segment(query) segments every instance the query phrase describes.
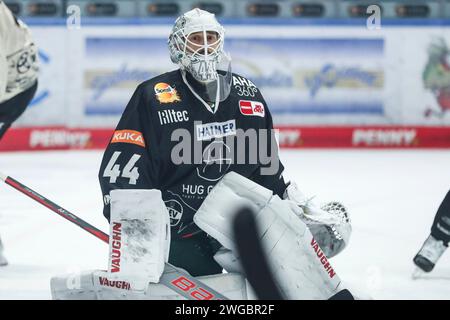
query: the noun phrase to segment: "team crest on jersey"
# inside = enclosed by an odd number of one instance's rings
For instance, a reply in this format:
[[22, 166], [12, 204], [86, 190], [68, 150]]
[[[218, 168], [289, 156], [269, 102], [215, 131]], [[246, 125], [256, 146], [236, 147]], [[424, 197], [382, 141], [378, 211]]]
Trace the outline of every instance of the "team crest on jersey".
[[142, 147], [145, 147], [145, 142], [142, 133], [137, 131], [131, 130], [116, 130], [113, 135], [113, 137], [111, 141], [111, 145], [113, 143], [126, 143], [135, 144]]
[[265, 115], [265, 109], [263, 103], [255, 101], [241, 100], [240, 99], [239, 104], [240, 110], [243, 115], [250, 116], [255, 116], [264, 117]]
[[177, 102], [181, 101], [181, 100], [175, 88], [172, 88], [169, 84], [165, 83], [157, 83], [154, 88], [155, 93], [156, 97], [160, 103], [170, 103]]

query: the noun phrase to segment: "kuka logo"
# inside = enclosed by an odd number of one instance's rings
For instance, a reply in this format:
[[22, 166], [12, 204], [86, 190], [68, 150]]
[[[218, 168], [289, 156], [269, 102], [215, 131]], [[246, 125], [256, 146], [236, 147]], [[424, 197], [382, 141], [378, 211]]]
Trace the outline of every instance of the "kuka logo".
[[181, 100], [175, 88], [172, 88], [169, 84], [165, 83], [157, 83], [154, 88], [155, 93], [156, 97], [160, 103], [170, 103], [177, 102], [181, 101]]
[[114, 132], [113, 137], [111, 141], [111, 143], [128, 143], [135, 144], [142, 147], [145, 147], [145, 142], [142, 133], [132, 130], [118, 130]]

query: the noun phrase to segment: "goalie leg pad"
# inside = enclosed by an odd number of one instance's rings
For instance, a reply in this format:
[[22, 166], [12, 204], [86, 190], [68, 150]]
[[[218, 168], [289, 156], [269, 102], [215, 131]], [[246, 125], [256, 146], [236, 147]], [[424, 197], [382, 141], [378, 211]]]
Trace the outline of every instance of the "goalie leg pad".
[[6, 266], [8, 264], [7, 260], [4, 255], [3, 252], [4, 251], [3, 246], [1, 239], [0, 237], [0, 266]]
[[256, 221], [260, 232], [263, 249], [270, 258], [269, 263], [279, 286], [281, 290], [288, 299], [327, 299], [339, 291], [341, 281], [304, 222], [297, 216], [289, 202], [281, 200], [278, 196], [273, 196], [271, 191], [233, 172], [228, 174], [214, 187], [193, 218], [197, 225], [237, 255], [235, 248], [232, 229], [232, 223], [237, 206], [245, 204], [257, 209]]
[[127, 279], [137, 286], [139, 282], [143, 291], [149, 282], [157, 283], [164, 270], [164, 263], [168, 261], [170, 241], [170, 223], [169, 214], [163, 201], [159, 190], [114, 190], [110, 191], [111, 199], [110, 240], [110, 250], [108, 270], [110, 277], [119, 279]]
[[232, 238], [232, 227], [231, 222], [235, 213], [243, 206], [249, 206], [253, 211], [258, 212], [265, 207], [272, 197], [273, 192], [245, 178], [234, 172], [228, 172], [211, 191], [194, 216], [194, 221], [201, 229], [215, 238], [226, 248], [236, 251], [234, 241]]

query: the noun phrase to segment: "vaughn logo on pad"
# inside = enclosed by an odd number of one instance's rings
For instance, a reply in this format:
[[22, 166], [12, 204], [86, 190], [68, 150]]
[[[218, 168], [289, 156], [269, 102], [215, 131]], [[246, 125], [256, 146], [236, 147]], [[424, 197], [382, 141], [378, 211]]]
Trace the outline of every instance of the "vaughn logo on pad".
[[240, 111], [243, 115], [254, 116], [264, 117], [265, 115], [265, 109], [263, 103], [255, 101], [241, 100], [239, 102]]

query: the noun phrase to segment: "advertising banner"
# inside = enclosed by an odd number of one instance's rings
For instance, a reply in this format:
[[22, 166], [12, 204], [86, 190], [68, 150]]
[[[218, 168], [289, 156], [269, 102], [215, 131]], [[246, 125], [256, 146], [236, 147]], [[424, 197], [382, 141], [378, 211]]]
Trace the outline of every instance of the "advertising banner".
[[[428, 127], [400, 126], [352, 127], [348, 126], [342, 127], [336, 127], [332, 126], [320, 127], [281, 126], [276, 128], [278, 132], [278, 141], [281, 148], [297, 149], [302, 148], [340, 148], [387, 149], [450, 148], [450, 127]], [[14, 128], [9, 130], [0, 143], [0, 151], [24, 151], [29, 150], [33, 151], [52, 150], [87, 149], [105, 149], [114, 133], [114, 129], [90, 128], [42, 127], [34, 127], [32, 128]]]
[[[261, 91], [273, 116], [276, 127], [292, 128], [307, 128], [340, 127], [360, 128], [385, 127], [450, 127], [450, 26], [400, 24], [384, 26], [379, 30], [372, 30], [356, 25], [281, 25], [245, 24], [225, 24], [226, 32], [225, 50], [231, 54], [233, 72], [250, 79]], [[171, 24], [123, 24], [117, 23], [105, 25], [98, 23], [73, 30], [62, 24], [30, 26], [38, 47], [41, 69], [38, 92], [25, 114], [14, 124], [14, 128], [41, 127], [65, 127], [69, 130], [84, 129], [113, 129], [137, 86], [145, 80], [177, 68], [170, 60], [167, 45], [167, 38], [171, 29]], [[249, 99], [252, 92], [245, 92]]]

